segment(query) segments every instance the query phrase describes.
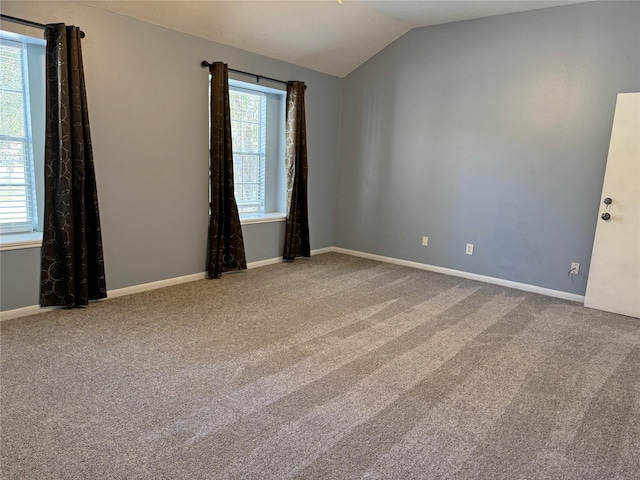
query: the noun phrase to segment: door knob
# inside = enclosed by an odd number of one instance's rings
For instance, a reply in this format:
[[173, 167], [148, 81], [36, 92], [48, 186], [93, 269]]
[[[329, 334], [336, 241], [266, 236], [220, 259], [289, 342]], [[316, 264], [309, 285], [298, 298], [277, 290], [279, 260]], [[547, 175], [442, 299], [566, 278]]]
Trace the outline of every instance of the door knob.
[[601, 218], [606, 221], [606, 220], [610, 220], [611, 217], [610, 214], [605, 212], [606, 213], [602, 213]]
[[607, 205], [613, 204], [612, 203], [612, 199], [608, 197], [604, 199], [604, 204]]

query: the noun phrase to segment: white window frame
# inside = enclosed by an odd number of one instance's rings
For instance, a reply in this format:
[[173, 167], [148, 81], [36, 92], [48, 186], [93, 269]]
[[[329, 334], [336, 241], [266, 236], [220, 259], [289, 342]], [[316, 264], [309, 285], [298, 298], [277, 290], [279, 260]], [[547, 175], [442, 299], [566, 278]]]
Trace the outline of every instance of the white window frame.
[[[286, 91], [233, 79], [229, 79], [229, 88], [244, 90], [251, 93], [256, 92], [266, 95], [267, 100], [266, 117], [266, 133], [264, 137], [267, 141], [264, 164], [264, 173], [261, 171], [261, 181], [264, 192], [265, 206], [262, 212], [240, 214], [241, 225], [275, 222], [281, 222], [286, 220], [286, 185], [284, 160], [285, 136]], [[273, 102], [277, 103], [279, 117], [277, 126], [273, 124], [274, 119], [272, 114]], [[209, 81], [209, 92], [211, 91]]]
[[[241, 185], [252, 185], [256, 182], [244, 182], [238, 179], [238, 176], [234, 174], [234, 180], [236, 195], [236, 203], [240, 212], [240, 217], [248, 217], [263, 216], [265, 213], [265, 198], [266, 142], [266, 111], [267, 107], [266, 102], [266, 93], [234, 85], [230, 81], [229, 90], [230, 94], [233, 92], [255, 96], [259, 98], [260, 104], [258, 118], [258, 122], [247, 122], [239, 120], [242, 123], [246, 123], [253, 124], [258, 126], [258, 151], [240, 151], [236, 149], [238, 142], [232, 141], [233, 148], [234, 164], [236, 156], [248, 156], [257, 157], [259, 165], [258, 182], [258, 201], [246, 201], [241, 199], [238, 194], [238, 187]], [[257, 206], [258, 211], [242, 212], [242, 208], [256, 208]], [[231, 123], [237, 122], [231, 113]]]
[[4, 234], [21, 233], [29, 233], [37, 230], [37, 209], [36, 204], [35, 181], [30, 114], [28, 71], [26, 43], [22, 41], [9, 39], [3, 35], [0, 39], [0, 44], [21, 50], [22, 70], [22, 89], [19, 91], [0, 85], [0, 91], [16, 93], [20, 93], [22, 97], [22, 105], [24, 129], [25, 136], [15, 137], [0, 133], [0, 141], [23, 144], [24, 158], [24, 184], [4, 184], [0, 175], [0, 189], [11, 186], [23, 187], [25, 192], [24, 199], [27, 217], [25, 221], [16, 221], [9, 223], [0, 223], [0, 233]]
[[[22, 142], [25, 148], [25, 170], [27, 174], [25, 185], [27, 192], [27, 200], [28, 218], [26, 222], [15, 222], [8, 224], [0, 225], [0, 251], [29, 248], [40, 248], [42, 241], [42, 235], [40, 221], [42, 204], [38, 199], [38, 189], [35, 184], [39, 181], [39, 175], [36, 176], [33, 141], [33, 132], [31, 122], [32, 112], [30, 84], [32, 80], [29, 75], [29, 57], [27, 45], [39, 45], [44, 49], [46, 42], [42, 39], [32, 37], [2, 30], [0, 34], [0, 42], [22, 48], [22, 54], [23, 90], [22, 88], [25, 137], [13, 137], [0, 134], [0, 139], [7, 141]], [[44, 83], [44, 68], [42, 72], [42, 80]], [[41, 111], [44, 112], [44, 104]], [[0, 87], [4, 90], [11, 90], [4, 88]], [[41, 143], [44, 144], [44, 137]], [[37, 77], [41, 77], [38, 72]]]

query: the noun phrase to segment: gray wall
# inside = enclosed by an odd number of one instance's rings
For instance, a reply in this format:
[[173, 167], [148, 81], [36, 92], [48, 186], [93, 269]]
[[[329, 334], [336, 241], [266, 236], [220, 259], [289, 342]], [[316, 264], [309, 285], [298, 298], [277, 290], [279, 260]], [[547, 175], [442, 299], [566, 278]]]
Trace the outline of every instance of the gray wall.
[[[230, 67], [276, 78], [305, 81], [308, 86], [306, 95], [309, 169], [309, 205], [311, 248], [316, 249], [333, 245], [339, 111], [341, 80], [334, 77], [109, 13], [94, 7], [64, 2], [14, 2], [2, 1], [3, 13], [43, 23], [63, 22], [80, 26], [86, 33], [83, 51], [101, 216], [108, 289], [115, 289], [205, 271], [208, 212], [208, 135], [208, 73], [199, 66], [202, 60], [227, 62]], [[1, 252], [1, 310], [8, 310], [38, 304], [39, 249]], [[249, 262], [282, 256], [283, 223], [248, 225], [243, 228]], [[13, 26], [11, 30], [36, 36], [42, 33]]]
[[[640, 91], [640, 3], [602, 3], [598, 2], [487, 18], [412, 30], [343, 79], [341, 132], [336, 220], [336, 246], [454, 269], [579, 294], [585, 290], [617, 92]], [[572, 260], [581, 263], [580, 277], [567, 276]], [[466, 243], [476, 244], [474, 256], [464, 255]], [[422, 235], [430, 236], [429, 247], [420, 246]]]
[[[340, 79], [105, 12], [92, 7], [64, 2], [2, 2], [2, 12], [45, 23], [58, 21], [81, 26], [87, 33], [83, 46], [105, 248], [108, 288], [113, 289], [204, 271], [207, 216], [207, 74], [199, 66], [200, 60], [223, 60], [235, 68], [283, 79], [300, 79], [307, 82], [307, 114], [310, 173], [309, 193], [312, 249], [333, 245], [506, 279], [578, 294], [584, 294], [615, 101], [617, 92], [640, 90], [640, 4], [605, 2], [561, 7], [412, 30], [344, 79]], [[0, 309], [5, 310], [37, 304], [39, 250], [31, 249], [0, 252]], [[249, 262], [280, 256], [283, 223], [248, 225], [243, 228]], [[566, 276], [571, 260], [582, 263], [578, 278]], [[475, 243], [474, 256], [463, 254], [466, 243]], [[339, 171], [336, 158], [339, 117], [340, 123]], [[430, 236], [429, 248], [419, 246], [422, 235]]]

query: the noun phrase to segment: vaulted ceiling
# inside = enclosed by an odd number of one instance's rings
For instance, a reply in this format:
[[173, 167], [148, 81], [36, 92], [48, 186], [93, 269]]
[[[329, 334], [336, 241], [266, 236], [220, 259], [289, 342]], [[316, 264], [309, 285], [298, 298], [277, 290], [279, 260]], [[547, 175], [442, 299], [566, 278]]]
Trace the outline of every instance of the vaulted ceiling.
[[413, 28], [581, 2], [586, 0], [502, 0], [496, 1], [474, 0], [397, 0], [343, 0], [341, 4], [336, 0], [265, 1], [137, 1], [84, 0], [80, 2], [176, 31], [182, 32], [340, 77], [346, 75], [405, 33]]

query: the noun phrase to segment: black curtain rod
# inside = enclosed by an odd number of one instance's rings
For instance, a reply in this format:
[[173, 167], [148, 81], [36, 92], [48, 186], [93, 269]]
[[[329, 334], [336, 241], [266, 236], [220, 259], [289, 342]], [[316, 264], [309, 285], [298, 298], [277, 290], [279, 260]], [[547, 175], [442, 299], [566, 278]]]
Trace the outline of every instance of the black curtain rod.
[[[263, 79], [282, 84], [287, 85], [291, 84], [291, 82], [285, 81], [280, 80], [272, 78], [243, 71], [230, 68], [228, 70], [232, 72], [253, 77], [255, 77], [257, 82], [259, 83], [260, 79]], [[201, 61], [201, 68], [209, 68], [215, 64], [205, 61]], [[307, 87], [305, 84], [305, 89]]]
[[[3, 14], [0, 14], [0, 20], [2, 20], [27, 26], [44, 30], [51, 28], [47, 25], [11, 16]], [[84, 32], [81, 31], [80, 34], [81, 38], [84, 38], [85, 36]]]

